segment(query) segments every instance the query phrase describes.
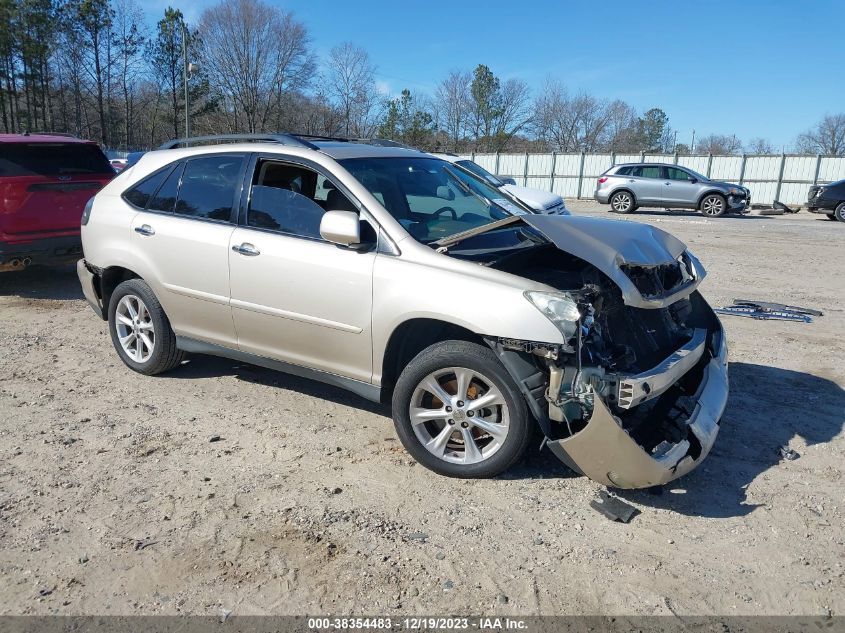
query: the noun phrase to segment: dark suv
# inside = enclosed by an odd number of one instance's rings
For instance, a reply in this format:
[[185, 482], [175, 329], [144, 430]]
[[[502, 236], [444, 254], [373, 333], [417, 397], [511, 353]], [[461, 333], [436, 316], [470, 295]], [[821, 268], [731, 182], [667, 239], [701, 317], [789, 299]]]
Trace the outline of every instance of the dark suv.
[[81, 217], [86, 204], [115, 174], [106, 157], [96, 143], [62, 135], [42, 134], [22, 135], [0, 134], [0, 271], [20, 270], [32, 264], [52, 264], [75, 261], [81, 252], [80, 227]]
[[845, 222], [845, 179], [831, 183], [822, 185], [817, 185], [810, 187], [808, 194], [808, 211], [814, 213], [821, 213], [826, 214], [828, 218]]

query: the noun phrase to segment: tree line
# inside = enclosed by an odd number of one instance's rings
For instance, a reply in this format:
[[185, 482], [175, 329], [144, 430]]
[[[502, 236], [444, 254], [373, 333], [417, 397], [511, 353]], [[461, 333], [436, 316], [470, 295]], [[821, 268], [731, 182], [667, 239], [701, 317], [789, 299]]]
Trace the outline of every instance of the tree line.
[[[397, 96], [385, 95], [377, 89], [377, 67], [364, 47], [348, 41], [335, 46], [323, 60], [315, 54], [307, 26], [290, 13], [262, 0], [225, 0], [204, 10], [196, 24], [187, 24], [180, 10], [168, 7], [151, 28], [139, 0], [0, 0], [0, 124], [5, 132], [40, 131], [62, 132], [93, 139], [112, 149], [145, 149], [185, 134], [185, 74], [188, 69], [187, 96], [192, 134], [289, 131], [308, 134], [364, 138], [379, 136], [429, 150], [458, 152], [537, 151], [583, 152], [775, 153], [767, 139], [757, 138], [744, 143], [734, 135], [712, 135], [698, 139], [693, 148], [680, 141], [665, 111], [656, 106], [640, 113], [628, 103], [569, 91], [563, 83], [550, 79], [535, 95], [521, 78], [500, 79], [487, 65], [451, 71], [430, 95], [405, 89]], [[794, 149], [802, 152], [845, 155], [845, 113], [826, 116], [796, 139]], [[194, 65], [185, 69], [183, 52]]]

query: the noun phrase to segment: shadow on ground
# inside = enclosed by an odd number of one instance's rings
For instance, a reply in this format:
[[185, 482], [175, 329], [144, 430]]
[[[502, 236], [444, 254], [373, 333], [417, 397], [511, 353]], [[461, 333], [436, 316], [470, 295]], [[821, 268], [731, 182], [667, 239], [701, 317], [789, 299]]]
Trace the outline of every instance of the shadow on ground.
[[224, 376], [234, 376], [239, 380], [296, 392], [318, 399], [325, 400], [363, 410], [391, 418], [389, 406], [375, 403], [339, 387], [246, 363], [221, 357], [191, 354], [183, 365], [177, 369], [163, 375], [163, 379], [193, 379]]
[[776, 218], [782, 216], [765, 216], [746, 214], [728, 213], [716, 218], [709, 218], [698, 211], [687, 209], [638, 208], [636, 211], [625, 214], [618, 214], [614, 212], [609, 212], [610, 216], [634, 218], [638, 216], [677, 217], [695, 217], [703, 219], [707, 219], [722, 220], [726, 219], [747, 220], [756, 220]]
[[[828, 442], [842, 432], [845, 425], [845, 390], [832, 381], [809, 374], [767, 366], [744, 363], [730, 363], [731, 393], [715, 446], [706, 460], [697, 470], [665, 487], [659, 496], [643, 490], [615, 492], [622, 497], [641, 506], [658, 507], [693, 516], [724, 517], [744, 516], [758, 507], [746, 502], [746, 487], [759, 475], [778, 466], [782, 459], [779, 449], [799, 437], [810, 451], [813, 446]], [[166, 375], [171, 378], [192, 379], [231, 374], [241, 380], [293, 391], [391, 418], [389, 406], [374, 403], [337, 387], [223, 358], [195, 355], [179, 369]], [[538, 431], [532, 439], [526, 457], [502, 475], [502, 479], [568, 478], [577, 476], [547, 450], [540, 450], [541, 437]]]
[[716, 443], [708, 458], [697, 470], [665, 487], [663, 494], [655, 495], [645, 491], [617, 491], [620, 496], [640, 505], [669, 509], [682, 514], [717, 518], [743, 516], [753, 511], [757, 506], [746, 502], [746, 488], [756, 477], [780, 464], [782, 460], [779, 449], [800, 438], [806, 445], [806, 449], [796, 444], [797, 451], [812, 451], [814, 446], [828, 442], [842, 432], [845, 425], [845, 390], [832, 381], [809, 374], [774, 367], [745, 363], [730, 363], [730, 396]]
[[60, 267], [44, 267], [34, 266], [21, 271], [7, 272], [0, 273], [0, 296], [18, 297], [29, 299], [64, 300], [76, 300], [84, 298], [74, 264]]

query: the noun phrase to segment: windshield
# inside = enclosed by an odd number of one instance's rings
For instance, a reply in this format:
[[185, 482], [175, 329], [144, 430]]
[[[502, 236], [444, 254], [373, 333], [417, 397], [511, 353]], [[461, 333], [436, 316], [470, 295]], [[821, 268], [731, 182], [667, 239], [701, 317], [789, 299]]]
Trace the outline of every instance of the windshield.
[[423, 157], [348, 158], [340, 162], [385, 208], [415, 239], [423, 243], [428, 243], [514, 215], [523, 215], [525, 211], [503, 197], [499, 191], [481, 179], [440, 159]]
[[486, 180], [490, 184], [495, 187], [500, 187], [505, 184], [495, 176], [471, 160], [460, 160], [455, 163], [470, 171], [476, 175]]

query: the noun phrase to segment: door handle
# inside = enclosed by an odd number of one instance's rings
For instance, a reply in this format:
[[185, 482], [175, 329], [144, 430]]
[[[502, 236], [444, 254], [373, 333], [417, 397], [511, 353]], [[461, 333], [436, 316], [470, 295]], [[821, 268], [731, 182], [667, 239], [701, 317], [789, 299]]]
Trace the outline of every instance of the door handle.
[[239, 245], [233, 245], [232, 250], [240, 254], [247, 256], [256, 256], [260, 254], [260, 252], [253, 244], [247, 243], [243, 243]]
[[633, 183], [636, 181], [633, 179], [629, 179], [630, 184], [631, 183]]
[[670, 186], [671, 184], [671, 182], [665, 182], [665, 185]]
[[138, 227], [135, 227], [135, 232], [145, 236], [151, 236], [155, 234], [154, 230], [149, 224], [144, 224]]

